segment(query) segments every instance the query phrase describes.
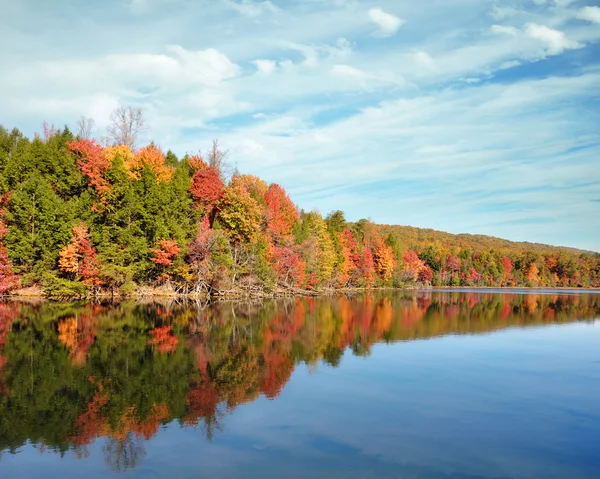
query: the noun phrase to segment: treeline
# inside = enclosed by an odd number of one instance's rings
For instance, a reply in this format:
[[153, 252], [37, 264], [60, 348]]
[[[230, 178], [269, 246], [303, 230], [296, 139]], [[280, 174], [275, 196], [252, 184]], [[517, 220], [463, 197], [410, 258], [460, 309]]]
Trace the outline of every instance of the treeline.
[[122, 463], [129, 455], [117, 453], [152, 438], [162, 425], [176, 421], [183, 427], [202, 427], [209, 439], [222, 428], [224, 416], [261, 396], [274, 399], [281, 393], [299, 363], [315, 368], [322, 364], [337, 367], [348, 349], [353, 355], [368, 356], [375, 343], [437, 337], [442, 335], [482, 333], [511, 327], [594, 321], [600, 313], [600, 294], [560, 295], [405, 292], [397, 294], [369, 292], [358, 297], [294, 298], [256, 303], [217, 303], [204, 307], [195, 302], [183, 303], [146, 304], [130, 301], [118, 304], [36, 303], [0, 303], [0, 452], [15, 452], [27, 442], [62, 454], [70, 450], [82, 458], [89, 452], [86, 448], [102, 437], [111, 447], [102, 449], [112, 470], [135, 467], [136, 462]]
[[143, 125], [140, 111], [121, 108], [115, 112], [107, 140], [90, 140], [90, 125], [82, 120], [77, 136], [66, 127], [60, 131], [46, 125], [43, 134], [29, 140], [17, 130], [0, 129], [0, 293], [28, 290], [52, 296], [85, 296], [104, 293], [127, 295], [152, 287], [183, 294], [210, 294], [235, 291], [264, 292], [364, 287], [465, 286], [549, 286], [600, 287], [600, 255], [552, 247], [495, 247], [493, 239], [484, 248], [449, 237], [427, 241], [410, 241], [400, 229], [375, 225], [367, 220], [349, 224], [340, 210], [323, 217], [320, 213], [300, 211], [279, 184], [267, 184], [258, 177], [231, 171], [216, 141], [206, 155], [187, 155], [181, 158], [152, 144], [136, 149], [137, 136]]

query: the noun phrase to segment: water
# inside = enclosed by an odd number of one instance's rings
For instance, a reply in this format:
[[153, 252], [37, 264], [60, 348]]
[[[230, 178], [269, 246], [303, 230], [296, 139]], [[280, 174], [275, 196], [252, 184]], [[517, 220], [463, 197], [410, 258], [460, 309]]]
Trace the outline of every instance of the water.
[[600, 478], [600, 313], [600, 295], [591, 293], [504, 294], [497, 292], [373, 293], [351, 298], [295, 299], [263, 303], [223, 303], [211, 307], [200, 304], [106, 304], [0, 303], [0, 478], [97, 478], [118, 475], [134, 478], [251, 477], [328, 478]]

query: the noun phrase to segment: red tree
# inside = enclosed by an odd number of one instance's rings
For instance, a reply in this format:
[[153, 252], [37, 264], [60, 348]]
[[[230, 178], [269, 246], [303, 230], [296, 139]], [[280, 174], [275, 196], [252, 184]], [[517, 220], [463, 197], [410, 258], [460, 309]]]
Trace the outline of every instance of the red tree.
[[360, 259], [360, 264], [359, 268], [362, 278], [368, 286], [372, 285], [374, 281], [375, 268], [372, 251], [369, 247], [365, 247], [362, 255]]
[[213, 167], [209, 167], [197, 170], [192, 179], [192, 184], [189, 191], [199, 207], [201, 204], [205, 209], [205, 214], [210, 217], [211, 225], [214, 218], [214, 214], [216, 205], [223, 196], [225, 187], [218, 170]]
[[503, 265], [505, 272], [503, 280], [503, 284], [504, 286], [508, 284], [510, 282], [512, 274], [513, 266], [512, 262], [509, 258], [505, 256], [501, 261], [502, 266]]
[[417, 281], [419, 277], [419, 273], [424, 269], [425, 265], [424, 261], [420, 259], [415, 251], [411, 250], [407, 250], [402, 256], [403, 268], [404, 272], [408, 275], [412, 277], [414, 281]]
[[298, 211], [284, 189], [279, 184], [271, 184], [266, 192], [265, 196], [267, 215], [267, 230], [276, 241], [282, 237], [291, 233], [293, 226], [298, 220]]
[[177, 256], [180, 252], [180, 248], [175, 239], [169, 240], [165, 239], [158, 241], [159, 248], [150, 248], [149, 251], [156, 255], [152, 258], [150, 258], [155, 264], [163, 266], [170, 266], [173, 262], [173, 258]]
[[418, 276], [418, 280], [425, 283], [430, 283], [433, 279], [433, 272], [431, 268], [427, 265], [425, 265], [419, 272]]
[[103, 154], [103, 148], [95, 142], [96, 140], [79, 139], [74, 141], [67, 143], [68, 148], [76, 155], [78, 165], [80, 170], [88, 179], [89, 184], [97, 191], [102, 203], [111, 186], [104, 175], [111, 166], [110, 158]]
[[304, 283], [305, 277], [304, 271], [305, 266], [299, 254], [294, 252], [291, 248], [285, 246], [279, 247], [274, 245], [271, 249], [273, 267], [277, 272], [279, 280], [286, 285], [291, 282], [294, 285], [299, 287]]
[[449, 255], [447, 259], [446, 264], [447, 268], [451, 271], [454, 272], [459, 271], [461, 267], [461, 263], [460, 259], [453, 255]]

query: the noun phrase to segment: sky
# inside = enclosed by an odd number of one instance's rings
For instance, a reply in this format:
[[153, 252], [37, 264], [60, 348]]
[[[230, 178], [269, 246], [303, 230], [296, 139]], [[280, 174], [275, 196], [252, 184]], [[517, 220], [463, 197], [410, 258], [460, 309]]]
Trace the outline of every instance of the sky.
[[16, 127], [28, 135], [41, 131], [42, 121], [73, 127], [81, 115], [96, 120], [96, 135], [102, 136], [112, 110], [120, 104], [144, 109], [148, 127], [144, 138], [180, 155], [207, 150], [216, 137], [238, 170], [282, 185], [301, 208], [324, 213], [342, 208], [351, 222], [365, 217], [379, 223], [410, 225], [457, 233], [480, 233], [516, 240], [571, 246], [600, 252], [600, 0], [265, 0], [52, 0], [0, 0], [1, 87], [0, 124], [8, 128]]

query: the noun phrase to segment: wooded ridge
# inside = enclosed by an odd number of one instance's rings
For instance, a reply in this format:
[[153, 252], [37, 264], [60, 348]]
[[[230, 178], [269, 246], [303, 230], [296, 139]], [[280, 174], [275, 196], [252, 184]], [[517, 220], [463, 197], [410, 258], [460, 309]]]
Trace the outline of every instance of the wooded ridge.
[[146, 292], [160, 290], [180, 294], [214, 294], [225, 291], [290, 292], [359, 287], [469, 286], [600, 287], [600, 254], [569, 248], [514, 242], [478, 235], [458, 235], [404, 226], [377, 225], [365, 219], [349, 224], [340, 210], [325, 215], [298, 209], [281, 185], [265, 183], [258, 177], [233, 171], [227, 166], [227, 157], [216, 141], [205, 155], [187, 155], [181, 158], [152, 144], [137, 148], [136, 142], [141, 125], [125, 128], [127, 118], [135, 120], [136, 110], [124, 109], [115, 112], [109, 137], [100, 142], [90, 138], [90, 125], [81, 119], [78, 133], [46, 126], [43, 133], [30, 140], [17, 130], [0, 127], [0, 293], [32, 291], [55, 297], [91, 296], [99, 294], [132, 295], [144, 288]]

